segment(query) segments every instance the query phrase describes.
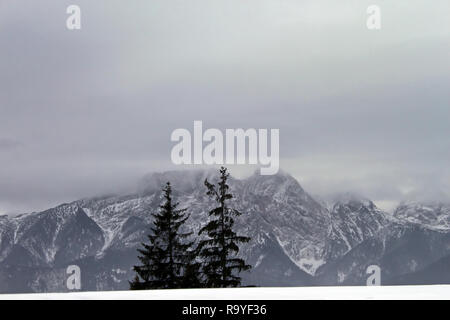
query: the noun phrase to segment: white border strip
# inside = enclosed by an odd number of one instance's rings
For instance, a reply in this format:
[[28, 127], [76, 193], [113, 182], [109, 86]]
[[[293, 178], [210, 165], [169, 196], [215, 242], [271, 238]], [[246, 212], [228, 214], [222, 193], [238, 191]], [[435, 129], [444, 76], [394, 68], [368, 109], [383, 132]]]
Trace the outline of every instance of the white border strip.
[[432, 299], [445, 300], [450, 300], [450, 285], [432, 285], [428, 286], [387, 286], [357, 287], [317, 287], [261, 288], [197, 289], [165, 290], [125, 291], [93, 292], [54, 293], [36, 294], [10, 294], [0, 295], [0, 300], [51, 300], [55, 299], [66, 300], [317, 300], [398, 300], [428, 300]]

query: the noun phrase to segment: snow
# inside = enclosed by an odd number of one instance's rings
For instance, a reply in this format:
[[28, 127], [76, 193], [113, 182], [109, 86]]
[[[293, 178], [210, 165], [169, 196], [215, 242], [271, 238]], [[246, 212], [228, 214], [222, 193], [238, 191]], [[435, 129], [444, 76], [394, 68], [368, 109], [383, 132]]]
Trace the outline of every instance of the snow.
[[[295, 254], [287, 249], [292, 246], [292, 241], [284, 241], [280, 239], [279, 235], [275, 235], [277, 241], [283, 251], [290, 260], [302, 270], [310, 275], [314, 275], [318, 268], [326, 262], [322, 259], [315, 258], [316, 246], [312, 244], [303, 244], [303, 248], [299, 249], [299, 254]], [[304, 243], [308, 243], [306, 240]]]
[[133, 291], [86, 292], [66, 293], [24, 294], [14, 294], [0, 295], [0, 300], [9, 300], [13, 299], [24, 300], [50, 300], [54, 299], [69, 300], [156, 300], [263, 300], [269, 299], [274, 300], [388, 300], [417, 300], [421, 299], [428, 300], [450, 300], [450, 285], [435, 285], [433, 286], [394, 286], [328, 287], [260, 288], [202, 289], [165, 290]]
[[345, 280], [345, 273], [341, 272], [338, 272], [338, 282], [341, 283]]
[[[310, 275], [314, 275], [320, 266], [341, 257], [367, 239], [375, 237], [385, 246], [387, 232], [399, 238], [404, 229], [396, 226], [400, 224], [408, 226], [413, 222], [433, 230], [450, 231], [450, 205], [436, 204], [403, 204], [393, 217], [384, 213], [374, 206], [370, 200], [352, 197], [329, 210], [322, 206], [310, 197], [293, 178], [286, 175], [267, 177], [257, 175], [244, 180], [230, 180], [232, 190], [236, 195], [234, 204], [243, 214], [236, 222], [237, 232], [251, 236], [253, 240], [250, 244], [243, 246], [242, 254], [244, 258], [256, 259], [255, 267], [270, 269], [273, 257], [270, 253], [272, 242], [275, 238], [283, 252], [292, 263]], [[144, 226], [151, 221], [150, 213], [156, 212], [159, 196], [160, 182], [167, 180], [165, 176], [161, 176], [146, 193], [123, 196], [112, 196], [80, 200], [70, 204], [65, 204], [41, 213], [20, 215], [13, 218], [0, 218], [0, 234], [1, 246], [6, 248], [1, 253], [0, 259], [6, 258], [15, 243], [27, 249], [37, 261], [45, 261], [51, 267], [58, 249], [56, 243], [60, 230], [70, 224], [71, 219], [80, 207], [102, 230], [104, 242], [99, 240], [94, 252], [89, 251], [95, 239], [88, 239], [87, 243], [77, 247], [78, 254], [74, 259], [82, 258], [89, 254], [101, 259], [107, 249], [114, 245], [114, 249], [133, 248], [146, 231], [130, 222], [131, 228], [122, 228], [130, 217], [135, 217]], [[193, 177], [186, 176], [184, 172], [171, 175], [177, 186], [177, 201], [180, 201], [180, 208], [190, 207], [190, 226], [196, 233], [206, 220], [206, 209], [211, 205], [204, 193], [203, 180], [209, 173]], [[51, 218], [53, 229], [42, 233], [53, 237], [48, 245], [43, 236], [26, 232], [45, 217]], [[360, 257], [356, 261], [347, 263], [355, 277], [357, 266], [366, 258]], [[404, 261], [413, 272], [423, 261]], [[340, 281], [352, 277], [350, 273], [341, 272], [338, 276]], [[283, 268], [273, 271], [273, 275], [279, 271], [276, 277], [283, 278], [291, 273], [282, 274]], [[124, 277], [118, 272], [112, 275], [114, 281]], [[102, 289], [115, 289], [119, 287], [103, 285]]]
[[254, 268], [257, 268], [261, 263], [265, 256], [266, 255], [260, 255], [254, 266]]
[[306, 258], [301, 258], [298, 263], [298, 264], [303, 267], [301, 269], [305, 271], [307, 270], [311, 275], [315, 275], [316, 272], [318, 268], [324, 264], [325, 264], [325, 261], [322, 259], [316, 259], [313, 257], [308, 257]]

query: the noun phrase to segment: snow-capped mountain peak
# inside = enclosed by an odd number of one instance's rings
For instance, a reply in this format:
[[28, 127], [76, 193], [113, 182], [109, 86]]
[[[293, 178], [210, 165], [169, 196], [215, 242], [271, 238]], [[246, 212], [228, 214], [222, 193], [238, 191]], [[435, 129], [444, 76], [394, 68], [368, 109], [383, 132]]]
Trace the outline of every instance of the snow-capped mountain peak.
[[450, 203], [436, 202], [402, 202], [397, 208], [394, 213], [394, 216], [399, 219], [409, 221], [407, 222], [418, 224], [432, 229], [443, 230], [450, 230]]

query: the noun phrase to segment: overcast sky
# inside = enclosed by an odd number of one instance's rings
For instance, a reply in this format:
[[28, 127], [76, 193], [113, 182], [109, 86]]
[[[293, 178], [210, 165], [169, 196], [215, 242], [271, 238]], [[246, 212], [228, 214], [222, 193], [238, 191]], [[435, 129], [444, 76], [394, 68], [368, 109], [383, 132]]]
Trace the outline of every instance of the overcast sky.
[[[170, 133], [177, 128], [192, 128], [194, 120], [202, 120], [205, 128], [279, 128], [281, 168], [297, 178], [308, 192], [323, 196], [348, 191], [365, 195], [385, 208], [405, 198], [450, 199], [450, 1], [446, 0], [342, 0], [180, 0], [126, 1], [0, 0], [0, 213], [18, 213], [44, 209], [62, 202], [129, 187], [145, 173], [172, 169]], [[82, 30], [69, 32], [66, 28], [66, 7], [77, 3], [82, 9]], [[379, 4], [382, 14], [382, 30], [369, 32], [366, 27], [366, 10], [369, 4]], [[239, 176], [255, 168], [231, 168]]]

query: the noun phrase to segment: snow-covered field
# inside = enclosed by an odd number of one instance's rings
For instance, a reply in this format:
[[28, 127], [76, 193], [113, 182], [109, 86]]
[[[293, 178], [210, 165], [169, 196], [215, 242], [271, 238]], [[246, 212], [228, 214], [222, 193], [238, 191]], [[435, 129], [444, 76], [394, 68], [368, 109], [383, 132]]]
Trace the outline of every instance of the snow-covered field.
[[261, 300], [270, 300], [274, 299], [278, 300], [317, 299], [330, 300], [334, 299], [343, 300], [370, 300], [383, 299], [392, 300], [405, 299], [409, 300], [424, 299], [441, 299], [445, 300], [450, 299], [450, 285], [434, 285], [432, 286], [381, 286], [359, 287], [309, 287], [287, 288], [244, 288], [222, 289], [195, 289], [173, 290], [131, 291], [87, 292], [65, 293], [35, 294], [14, 294], [0, 295], [0, 300], [11, 299], [44, 300], [59, 299], [66, 300], [91, 300], [118, 299], [133, 300], [137, 299], [142, 300]]

